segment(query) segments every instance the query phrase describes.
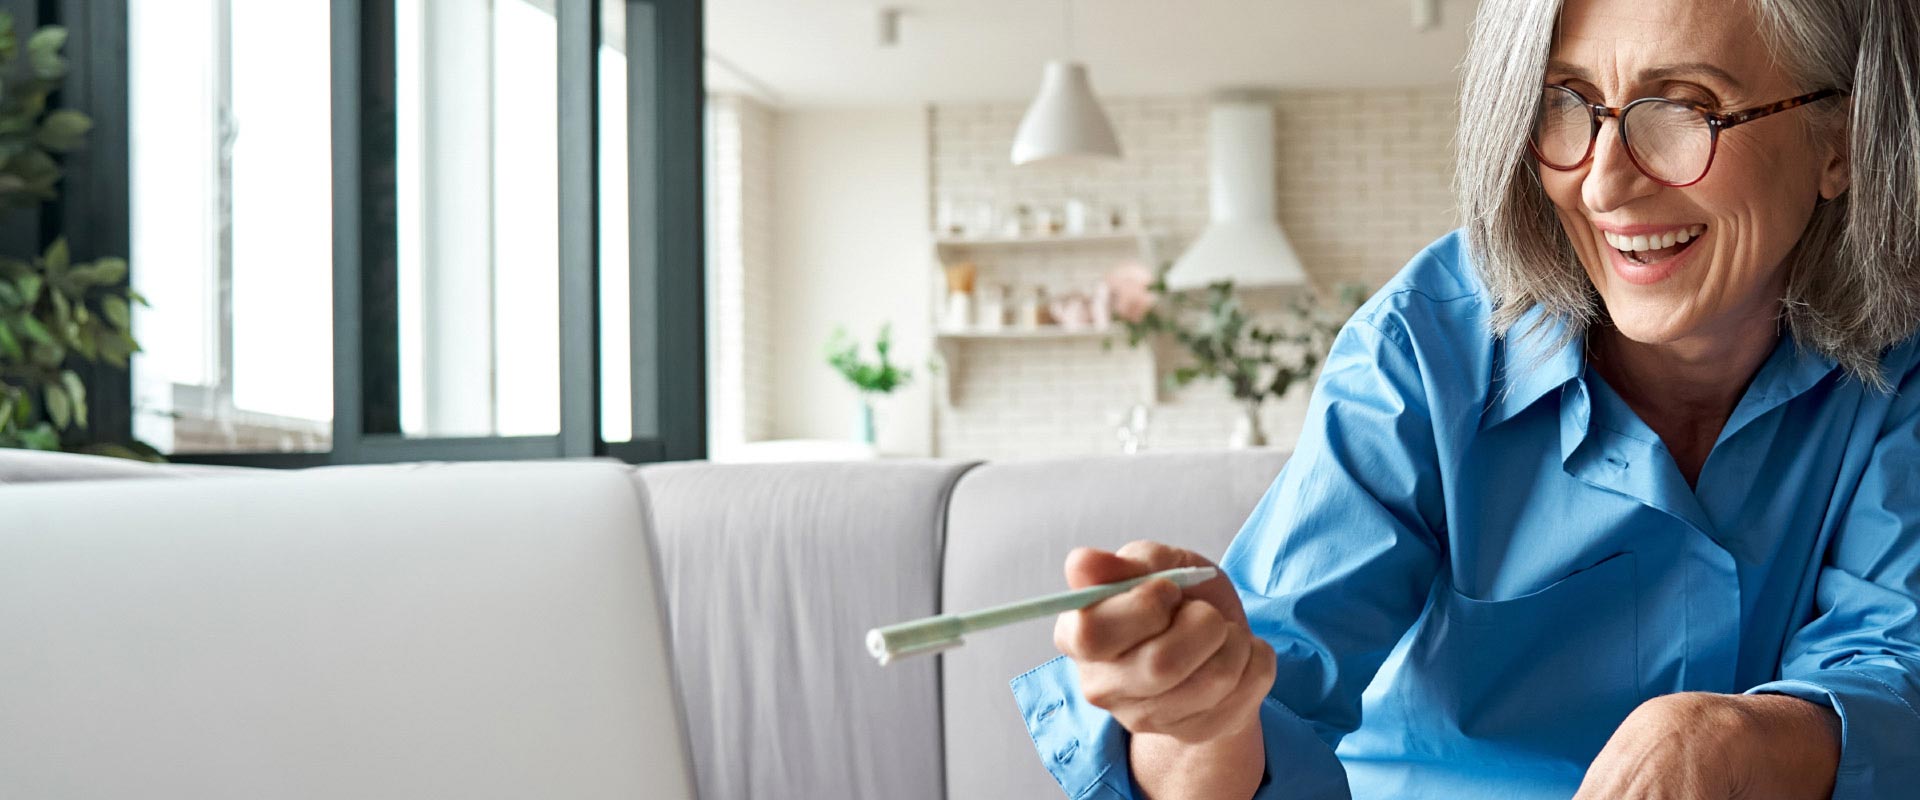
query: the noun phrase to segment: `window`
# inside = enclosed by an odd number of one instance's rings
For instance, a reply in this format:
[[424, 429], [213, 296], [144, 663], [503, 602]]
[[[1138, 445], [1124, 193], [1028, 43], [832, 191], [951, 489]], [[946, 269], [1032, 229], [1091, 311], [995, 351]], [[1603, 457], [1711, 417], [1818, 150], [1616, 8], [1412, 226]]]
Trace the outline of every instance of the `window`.
[[[126, 172], [132, 281], [153, 303], [135, 316], [145, 352], [136, 358], [130, 399], [135, 435], [184, 460], [280, 465], [364, 461], [613, 455], [633, 462], [704, 454], [701, 204], [661, 200], [700, 196], [700, 1], [690, 0], [409, 0], [127, 0], [126, 120], [131, 131]], [[102, 69], [120, 75], [108, 40]]]
[[328, 450], [332, 412], [329, 14], [326, 4], [314, 2], [264, 4], [237, 0], [129, 0], [128, 23], [132, 280], [153, 306], [136, 310], [136, 334], [146, 351], [134, 358], [135, 435], [167, 453]]

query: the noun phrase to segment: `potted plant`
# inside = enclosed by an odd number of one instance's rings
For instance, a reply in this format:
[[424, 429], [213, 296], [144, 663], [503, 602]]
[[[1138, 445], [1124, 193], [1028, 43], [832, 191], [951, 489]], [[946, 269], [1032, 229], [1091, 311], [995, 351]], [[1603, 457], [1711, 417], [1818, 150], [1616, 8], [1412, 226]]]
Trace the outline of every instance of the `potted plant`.
[[[128, 264], [121, 258], [102, 258], [90, 263], [74, 263], [65, 239], [55, 239], [41, 254], [28, 258], [0, 257], [0, 446], [52, 450], [65, 447], [128, 457], [155, 458], [151, 448], [132, 449], [116, 445], [86, 445], [84, 435], [89, 425], [87, 388], [73, 367], [81, 363], [103, 362], [124, 370], [132, 353], [140, 349], [131, 333], [131, 304], [146, 301], [124, 285]], [[40, 28], [21, 46], [10, 15], [0, 12], [0, 171], [0, 209], [32, 208], [53, 199], [62, 171], [55, 156], [81, 148], [92, 121], [84, 114], [70, 109], [48, 109], [48, 96], [59, 88], [68, 68], [60, 53], [68, 34], [57, 25]]]
[[826, 346], [827, 363], [854, 386], [859, 395], [855, 427], [857, 439], [872, 446], [877, 442], [874, 418], [874, 400], [909, 384], [913, 373], [890, 362], [891, 344], [891, 325], [886, 323], [881, 326], [874, 348], [878, 360], [868, 361], [861, 357], [859, 343], [850, 338], [843, 327], [836, 327]]
[[1129, 345], [1136, 347], [1153, 337], [1165, 337], [1181, 347], [1189, 361], [1170, 372], [1167, 382], [1177, 389], [1203, 378], [1223, 380], [1242, 411], [1230, 446], [1265, 446], [1268, 441], [1260, 416], [1264, 402], [1284, 396], [1295, 384], [1309, 379], [1322, 361], [1334, 336], [1367, 294], [1363, 286], [1342, 283], [1332, 306], [1321, 303], [1310, 293], [1295, 296], [1284, 311], [1264, 322], [1248, 311], [1232, 281], [1220, 281], [1195, 294], [1168, 293], [1163, 272], [1156, 277], [1137, 265], [1116, 270], [1108, 276], [1115, 316], [1125, 327]]

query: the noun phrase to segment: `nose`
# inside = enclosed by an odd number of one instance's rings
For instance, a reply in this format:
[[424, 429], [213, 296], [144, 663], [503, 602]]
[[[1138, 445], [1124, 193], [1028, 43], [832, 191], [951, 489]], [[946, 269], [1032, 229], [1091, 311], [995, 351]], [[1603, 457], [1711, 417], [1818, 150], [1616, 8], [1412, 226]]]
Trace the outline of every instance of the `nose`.
[[1610, 212], [1638, 199], [1652, 194], [1665, 187], [1642, 173], [1633, 162], [1618, 131], [1619, 119], [1605, 119], [1594, 143], [1595, 150], [1582, 184], [1583, 201], [1590, 210], [1596, 213]]

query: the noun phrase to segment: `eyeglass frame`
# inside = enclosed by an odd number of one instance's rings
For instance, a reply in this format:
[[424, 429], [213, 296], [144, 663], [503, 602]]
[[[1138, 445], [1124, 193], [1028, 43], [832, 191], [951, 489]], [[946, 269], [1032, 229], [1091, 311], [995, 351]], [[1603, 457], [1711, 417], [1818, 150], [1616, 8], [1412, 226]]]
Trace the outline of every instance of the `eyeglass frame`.
[[[1572, 171], [1586, 165], [1593, 157], [1603, 118], [1613, 118], [1625, 152], [1638, 171], [1655, 182], [1673, 188], [1684, 188], [1702, 181], [1710, 171], [1717, 154], [1718, 137], [1722, 131], [1749, 122], [1836, 96], [1844, 96], [1846, 92], [1831, 87], [1780, 101], [1737, 111], [1717, 113], [1697, 104], [1659, 97], [1640, 98], [1618, 108], [1591, 102], [1570, 87], [1556, 84], [1543, 84], [1543, 92], [1558, 89], [1576, 98], [1588, 113], [1590, 124], [1589, 140], [1584, 155], [1572, 164], [1561, 166], [1553, 164], [1542, 155], [1532, 133], [1528, 138], [1528, 146], [1538, 163], [1556, 171]], [[1676, 183], [1660, 178], [1648, 170], [1634, 153], [1624, 125], [1624, 115], [1635, 106], [1655, 102], [1676, 105], [1699, 113], [1707, 123], [1710, 137], [1708, 158], [1699, 175], [1688, 182]], [[1536, 120], [1535, 133], [1539, 126]]]

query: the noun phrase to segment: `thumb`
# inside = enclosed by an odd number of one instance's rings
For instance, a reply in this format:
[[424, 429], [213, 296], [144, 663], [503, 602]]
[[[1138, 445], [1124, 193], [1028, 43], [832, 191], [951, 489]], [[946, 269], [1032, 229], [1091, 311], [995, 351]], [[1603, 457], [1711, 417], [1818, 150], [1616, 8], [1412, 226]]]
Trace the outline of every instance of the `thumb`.
[[1079, 547], [1070, 552], [1065, 562], [1064, 573], [1069, 587], [1073, 589], [1125, 580], [1148, 574], [1153, 571], [1150, 565], [1141, 561], [1122, 557], [1110, 552], [1088, 547]]

